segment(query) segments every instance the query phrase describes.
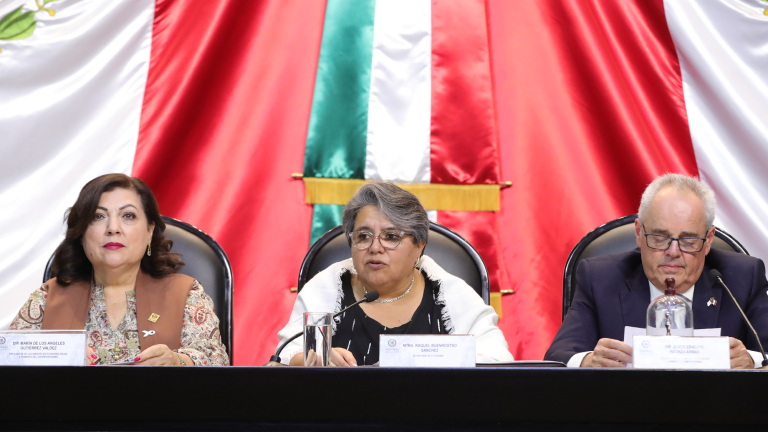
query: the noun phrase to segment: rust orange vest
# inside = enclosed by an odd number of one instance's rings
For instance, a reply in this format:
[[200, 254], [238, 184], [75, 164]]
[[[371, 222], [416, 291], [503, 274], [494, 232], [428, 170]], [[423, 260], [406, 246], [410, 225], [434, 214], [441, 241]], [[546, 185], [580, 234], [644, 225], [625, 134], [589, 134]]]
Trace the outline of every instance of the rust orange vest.
[[[177, 273], [160, 278], [155, 278], [139, 271], [136, 282], [136, 309], [140, 350], [144, 350], [149, 347], [158, 344], [165, 344], [172, 350], [178, 349], [180, 345], [186, 299], [194, 281], [191, 277]], [[42, 325], [42, 329], [84, 329], [90, 307], [91, 283], [83, 282], [75, 282], [65, 287], [58, 284], [55, 278], [45, 281], [47, 296]], [[148, 319], [153, 313], [160, 316], [155, 323]], [[154, 334], [143, 337], [153, 329]]]

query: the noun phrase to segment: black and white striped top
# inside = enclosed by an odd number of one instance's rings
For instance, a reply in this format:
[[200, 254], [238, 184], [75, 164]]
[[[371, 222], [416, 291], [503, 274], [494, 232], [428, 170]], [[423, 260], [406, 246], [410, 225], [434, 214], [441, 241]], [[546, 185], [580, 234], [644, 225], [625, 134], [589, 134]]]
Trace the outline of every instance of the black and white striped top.
[[[336, 326], [336, 332], [332, 339], [332, 346], [346, 349], [352, 353], [359, 365], [371, 365], [379, 362], [379, 334], [447, 334], [442, 318], [442, 306], [438, 305], [436, 301], [440, 288], [438, 284], [431, 280], [422, 272], [425, 282], [425, 287], [422, 301], [409, 322], [395, 328], [388, 328], [366, 315], [362, 308], [358, 307], [353, 308], [343, 314]], [[351, 281], [351, 275], [348, 271], [341, 276], [343, 294], [342, 309], [355, 302]]]

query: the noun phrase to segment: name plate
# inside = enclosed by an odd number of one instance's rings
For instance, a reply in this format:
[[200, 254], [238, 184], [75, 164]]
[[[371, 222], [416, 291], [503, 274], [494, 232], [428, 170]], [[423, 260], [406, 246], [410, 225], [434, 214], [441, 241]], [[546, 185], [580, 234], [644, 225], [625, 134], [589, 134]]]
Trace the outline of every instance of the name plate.
[[730, 369], [730, 351], [728, 337], [688, 337], [666, 336], [654, 336], [634, 335], [633, 360], [634, 368], [655, 369]]
[[380, 366], [386, 367], [475, 367], [476, 351], [476, 344], [474, 335], [380, 335], [380, 346], [379, 350]]
[[80, 366], [85, 365], [86, 347], [86, 330], [1, 330], [0, 335], [0, 365], [16, 365], [51, 366], [74, 365]]

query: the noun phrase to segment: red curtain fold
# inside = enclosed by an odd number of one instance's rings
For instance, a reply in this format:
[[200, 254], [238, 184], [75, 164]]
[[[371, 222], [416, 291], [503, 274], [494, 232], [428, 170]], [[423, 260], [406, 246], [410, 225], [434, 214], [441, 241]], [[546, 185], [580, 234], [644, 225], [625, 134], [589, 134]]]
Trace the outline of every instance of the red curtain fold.
[[483, 0], [448, 1], [432, 0], [432, 91], [430, 153], [431, 163], [431, 183], [452, 184], [494, 184], [499, 182], [499, 164], [491, 76], [490, 56], [486, 17], [486, 6]]
[[501, 244], [515, 295], [503, 297], [504, 319], [501, 325], [515, 358], [530, 359], [542, 358], [561, 322], [562, 277], [565, 260], [575, 244], [589, 231], [608, 220], [636, 212], [641, 193], [651, 180], [664, 172], [698, 173], [687, 123], [679, 65], [674, 46], [666, 24], [662, 0], [626, 1], [604, 0], [544, 0], [516, 2], [489, 0], [489, 10], [495, 94], [499, 124], [502, 178], [513, 181], [514, 187], [502, 191], [502, 209], [499, 215]]
[[297, 282], [299, 266], [307, 249], [312, 208], [304, 203], [303, 182], [291, 180], [290, 174], [301, 170], [326, 2], [284, 1], [243, 2], [236, 0], [189, 2], [177, 0], [157, 0], [151, 58], [133, 174], [145, 180], [157, 196], [163, 214], [184, 220], [211, 234], [223, 247], [232, 261], [235, 282], [234, 303], [235, 365], [265, 364], [277, 343], [276, 333], [287, 320], [296, 296], [288, 291]]
[[438, 211], [437, 222], [458, 233], [474, 247], [485, 263], [488, 273], [491, 292], [510, 289], [511, 285], [502, 253], [503, 249], [499, 239], [499, 225], [498, 214], [494, 212], [476, 212]]

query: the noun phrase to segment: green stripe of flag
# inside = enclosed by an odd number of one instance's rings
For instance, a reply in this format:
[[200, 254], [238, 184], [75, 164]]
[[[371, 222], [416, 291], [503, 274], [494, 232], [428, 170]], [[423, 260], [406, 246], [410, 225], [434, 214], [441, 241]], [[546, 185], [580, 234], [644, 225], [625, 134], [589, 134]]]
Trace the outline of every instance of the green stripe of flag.
[[328, 0], [306, 146], [303, 176], [311, 177], [364, 179], [368, 117], [368, 104], [370, 88], [375, 0]]
[[310, 232], [310, 245], [326, 232], [342, 223], [342, 213], [344, 206], [331, 204], [315, 204], [313, 207], [313, 214]]

